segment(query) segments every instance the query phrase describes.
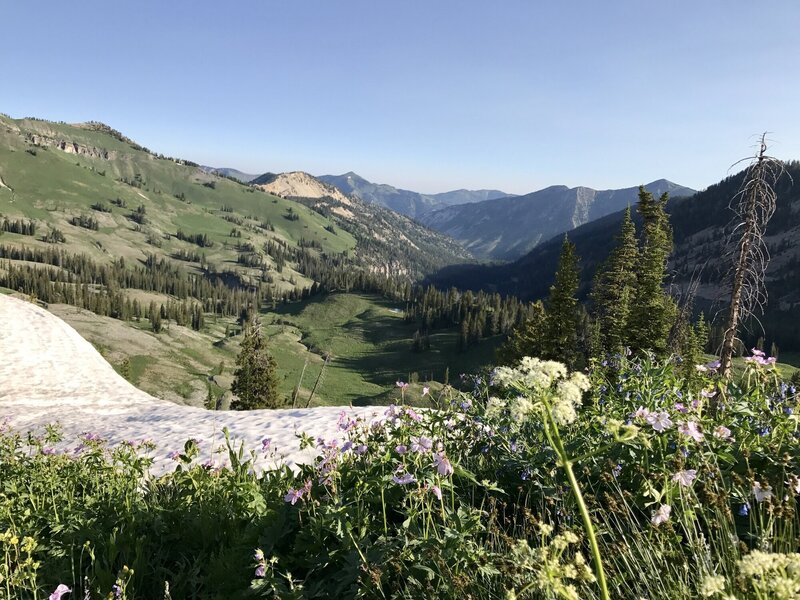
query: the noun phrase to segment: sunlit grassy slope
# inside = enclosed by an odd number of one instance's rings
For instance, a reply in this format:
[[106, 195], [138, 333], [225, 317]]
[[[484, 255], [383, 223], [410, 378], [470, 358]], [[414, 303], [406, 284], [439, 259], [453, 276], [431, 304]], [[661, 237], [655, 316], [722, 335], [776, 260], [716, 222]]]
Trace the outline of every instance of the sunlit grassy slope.
[[[65, 251], [86, 253], [96, 259], [119, 257], [143, 259], [145, 252], [166, 256], [181, 249], [204, 252], [207, 260], [219, 268], [236, 265], [235, 242], [248, 240], [259, 250], [268, 239], [282, 240], [294, 245], [302, 238], [318, 242], [326, 252], [337, 253], [354, 248], [356, 242], [348, 232], [337, 229], [335, 235], [324, 228], [333, 226], [331, 220], [295, 202], [273, 196], [231, 180], [204, 173], [195, 167], [155, 156], [119, 140], [109, 134], [80, 127], [33, 120], [13, 120], [0, 115], [0, 177], [6, 187], [0, 187], [0, 213], [10, 218], [34, 218], [43, 234], [49, 226], [59, 227], [66, 236]], [[213, 243], [212, 247], [199, 249], [193, 244], [172, 238], [179, 228], [188, 234], [206, 233]], [[98, 232], [69, 225], [71, 217], [90, 214], [100, 222]], [[82, 152], [96, 150], [109, 158], [66, 152], [51, 144], [62, 140], [79, 145]], [[147, 224], [139, 228], [128, 218], [133, 209], [141, 205], [145, 207]], [[1, 242], [45, 245], [38, 239], [4, 235]], [[112, 213], [93, 211], [91, 205], [99, 202], [111, 207]], [[241, 227], [226, 220], [225, 216], [245, 219]], [[267, 220], [276, 231], [270, 232], [256, 226]], [[242, 230], [242, 237], [234, 239], [229, 235], [235, 226]], [[126, 209], [110, 205], [115, 198], [125, 201]], [[290, 209], [300, 217], [296, 220], [287, 219]], [[284, 280], [295, 274], [289, 269]], [[160, 248], [147, 241], [157, 240]]]

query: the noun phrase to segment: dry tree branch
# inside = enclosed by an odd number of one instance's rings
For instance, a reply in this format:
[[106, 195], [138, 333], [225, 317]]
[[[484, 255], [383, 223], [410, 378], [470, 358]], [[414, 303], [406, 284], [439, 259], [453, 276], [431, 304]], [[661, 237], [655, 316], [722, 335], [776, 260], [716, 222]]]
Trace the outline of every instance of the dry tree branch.
[[767, 302], [767, 293], [765, 285], [765, 276], [770, 258], [765, 238], [767, 224], [776, 210], [777, 196], [774, 188], [779, 178], [787, 172], [783, 162], [766, 154], [767, 147], [766, 132], [760, 138], [760, 147], [755, 156], [736, 163], [750, 160], [742, 185], [728, 205], [734, 214], [731, 223], [731, 231], [727, 241], [727, 255], [733, 259], [729, 276], [732, 281], [730, 306], [720, 355], [721, 373], [725, 378], [730, 376], [732, 358], [737, 332], [741, 323], [757, 313], [762, 313]]

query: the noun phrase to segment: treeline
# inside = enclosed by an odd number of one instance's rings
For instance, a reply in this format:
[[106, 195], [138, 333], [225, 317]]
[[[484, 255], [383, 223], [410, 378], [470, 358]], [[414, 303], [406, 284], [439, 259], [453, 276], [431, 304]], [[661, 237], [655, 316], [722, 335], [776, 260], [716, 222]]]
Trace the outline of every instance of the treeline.
[[692, 309], [691, 298], [680, 304], [666, 291], [667, 263], [673, 247], [672, 230], [666, 210], [668, 194], [657, 199], [640, 187], [637, 211], [643, 222], [638, 236], [629, 208], [625, 213], [615, 246], [605, 262], [596, 270], [587, 305], [581, 304], [577, 297], [580, 279], [579, 259], [574, 244], [565, 236], [553, 285], [545, 304], [539, 303], [532, 317], [514, 330], [499, 352], [501, 362], [512, 363], [526, 355], [559, 360], [573, 367], [582, 366], [594, 358], [600, 363], [607, 357], [627, 352], [633, 353], [650, 352], [663, 356], [673, 351], [683, 357], [687, 378], [695, 375], [694, 364], [699, 361], [707, 343], [709, 332], [702, 315], [697, 323], [691, 323]]
[[[72, 287], [86, 285], [94, 289], [106, 290], [113, 296], [116, 290], [136, 289], [173, 296], [182, 300], [198, 299], [205, 313], [237, 317], [254, 306], [259, 306], [263, 299], [271, 298], [271, 290], [246, 284], [232, 274], [216, 274], [207, 271], [203, 274], [186, 273], [168, 260], [149, 255], [143, 264], [128, 264], [122, 257], [109, 264], [99, 264], [86, 256], [70, 254], [62, 250], [19, 248], [0, 245], [0, 259], [40, 263], [60, 268], [44, 270], [29, 266], [18, 267], [9, 262], [4, 273], [0, 273], [0, 285], [25, 293], [34, 294], [44, 302], [63, 302], [83, 307], [94, 312], [93, 307], [71, 301], [71, 295], [55, 296], [44, 291], [43, 281], [67, 284]], [[114, 316], [119, 312], [101, 306], [99, 314]]]
[[74, 226], [78, 226], [84, 228], [96, 231], [99, 229], [99, 224], [96, 218], [91, 216], [83, 215], [74, 216], [70, 219], [69, 223]]
[[13, 221], [6, 217], [5, 216], [0, 224], [0, 232], [7, 232], [30, 236], [34, 236], [36, 232], [36, 225], [32, 220], [26, 221], [19, 219]]
[[209, 240], [209, 239], [206, 233], [200, 234], [191, 234], [184, 232], [179, 228], [176, 234], [176, 238], [182, 241], [186, 241], [197, 245], [201, 247], [209, 247], [213, 246], [213, 242]]

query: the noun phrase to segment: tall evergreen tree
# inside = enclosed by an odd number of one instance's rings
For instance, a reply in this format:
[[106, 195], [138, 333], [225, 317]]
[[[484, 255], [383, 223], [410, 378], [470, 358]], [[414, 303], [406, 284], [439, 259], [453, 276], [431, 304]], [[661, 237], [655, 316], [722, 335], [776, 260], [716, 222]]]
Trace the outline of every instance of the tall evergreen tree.
[[500, 364], [515, 365], [525, 356], [541, 357], [544, 334], [543, 329], [546, 317], [544, 306], [540, 300], [533, 304], [529, 318], [513, 329], [509, 336], [497, 351], [497, 359]]
[[279, 394], [275, 361], [267, 350], [261, 331], [259, 323], [251, 321], [246, 325], [240, 352], [236, 360], [237, 368], [235, 372], [231, 390], [237, 397], [231, 402], [231, 408], [235, 410], [248, 410], [264, 408], [276, 408], [283, 404], [283, 400]]
[[640, 255], [636, 276], [636, 290], [631, 303], [627, 328], [630, 347], [636, 351], [650, 350], [662, 355], [667, 352], [669, 334], [676, 312], [674, 301], [664, 290], [666, 276], [667, 260], [672, 250], [672, 234], [668, 216], [665, 209], [669, 195], [665, 193], [657, 200], [640, 185], [637, 210], [643, 218], [643, 224]]
[[547, 316], [544, 329], [543, 352], [543, 357], [563, 362], [570, 367], [574, 366], [578, 357], [577, 341], [578, 317], [577, 305], [578, 301], [576, 296], [579, 282], [578, 258], [575, 246], [565, 234], [554, 283], [550, 290], [550, 294], [547, 303]]
[[604, 265], [598, 271], [595, 278], [591, 297], [593, 304], [593, 315], [595, 319], [598, 350], [601, 354], [611, 354], [621, 352], [627, 341], [627, 333], [626, 329], [632, 301], [636, 288], [636, 269], [638, 254], [635, 226], [631, 218], [629, 206], [625, 211], [621, 228], [617, 240], [617, 244]]

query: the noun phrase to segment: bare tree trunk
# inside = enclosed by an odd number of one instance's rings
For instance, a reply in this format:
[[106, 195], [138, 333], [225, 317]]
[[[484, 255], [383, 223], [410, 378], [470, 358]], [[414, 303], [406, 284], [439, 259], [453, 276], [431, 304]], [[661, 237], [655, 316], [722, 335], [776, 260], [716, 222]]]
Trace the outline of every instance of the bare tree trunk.
[[[766, 155], [766, 134], [762, 134], [760, 142], [760, 148], [747, 170], [740, 190], [732, 200], [730, 207], [735, 213], [733, 226], [728, 243], [734, 256], [732, 275], [731, 301], [720, 356], [720, 374], [726, 378], [730, 377], [733, 353], [740, 325], [758, 309], [762, 312], [767, 300], [765, 284], [765, 275], [769, 260], [769, 253], [764, 239], [767, 224], [775, 211], [777, 198], [774, 187], [785, 169], [781, 161]], [[736, 232], [741, 232], [737, 241]]]

